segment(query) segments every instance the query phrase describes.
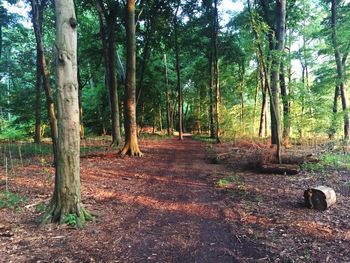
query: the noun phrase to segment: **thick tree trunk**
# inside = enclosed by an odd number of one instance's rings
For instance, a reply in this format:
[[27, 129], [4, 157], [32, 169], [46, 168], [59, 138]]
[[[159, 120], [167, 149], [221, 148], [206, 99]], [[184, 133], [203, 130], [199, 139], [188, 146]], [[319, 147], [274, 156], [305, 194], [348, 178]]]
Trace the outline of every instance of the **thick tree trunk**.
[[281, 59], [284, 48], [285, 29], [286, 7], [286, 0], [276, 0], [276, 30], [275, 28], [276, 42], [277, 42], [274, 47], [272, 55], [271, 74], [271, 95], [270, 99], [271, 101], [270, 105], [271, 117], [271, 143], [277, 145], [277, 157], [281, 163], [281, 140], [282, 142], [281, 133], [280, 117], [279, 108], [279, 88], [278, 90], [280, 79], [279, 80], [280, 65]]
[[81, 201], [80, 186], [80, 147], [79, 124], [78, 88], [77, 73], [77, 23], [75, 15], [73, 0], [55, 0], [56, 28], [56, 41], [55, 45], [56, 69], [56, 80], [58, 100], [58, 127], [59, 135], [58, 139], [56, 176], [55, 189], [45, 221], [64, 223], [67, 215], [74, 215], [78, 226], [84, 225], [85, 220], [91, 218], [84, 208]]
[[181, 83], [180, 68], [179, 48], [178, 43], [178, 19], [177, 17], [180, 3], [179, 1], [177, 8], [174, 19], [174, 25], [175, 43], [175, 47], [176, 67], [177, 82], [178, 100], [178, 117], [179, 135], [179, 139], [183, 141], [183, 100]]
[[54, 163], [56, 166], [57, 154], [57, 141], [58, 135], [57, 126], [57, 122], [55, 110], [54, 101], [52, 94], [50, 83], [50, 76], [49, 69], [47, 68], [42, 39], [41, 24], [41, 17], [40, 13], [43, 10], [40, 10], [36, 0], [31, 0], [32, 9], [33, 15], [33, 25], [36, 41], [37, 56], [37, 60], [40, 65], [41, 73], [42, 75], [43, 85], [46, 97], [47, 110], [50, 124], [51, 135], [52, 143], [54, 158]]
[[125, 23], [126, 32], [127, 66], [126, 73], [125, 96], [125, 103], [124, 107], [125, 113], [125, 145], [121, 151], [121, 155], [139, 156], [141, 157], [143, 155], [139, 148], [138, 143], [137, 134], [136, 111], [136, 48], [135, 25], [135, 0], [128, 0], [127, 3]]

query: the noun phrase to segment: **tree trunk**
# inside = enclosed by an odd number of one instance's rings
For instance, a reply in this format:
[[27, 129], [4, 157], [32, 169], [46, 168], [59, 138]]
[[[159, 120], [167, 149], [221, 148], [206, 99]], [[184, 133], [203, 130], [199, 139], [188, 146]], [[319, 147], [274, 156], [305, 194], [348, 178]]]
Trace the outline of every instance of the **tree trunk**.
[[91, 219], [89, 213], [84, 209], [81, 201], [80, 186], [80, 162], [79, 113], [78, 97], [77, 64], [77, 21], [75, 15], [73, 0], [55, 0], [56, 28], [55, 59], [56, 57], [56, 80], [58, 100], [58, 128], [59, 132], [57, 154], [58, 158], [57, 160], [55, 190], [48, 211], [44, 220], [54, 222], [65, 223], [67, 215], [74, 215], [78, 226], [84, 225], [86, 219]]
[[166, 54], [164, 54], [164, 58], [165, 76], [166, 94], [166, 108], [167, 126], [167, 134], [170, 135], [171, 133], [171, 120], [170, 97], [169, 85], [168, 74], [167, 61]]
[[36, 57], [37, 55], [36, 62], [36, 90], [35, 109], [35, 127], [34, 142], [38, 145], [41, 141], [41, 86], [42, 74], [40, 59], [38, 52], [37, 51]]
[[347, 140], [349, 139], [349, 130], [350, 126], [349, 113], [347, 112], [348, 106], [348, 101], [346, 92], [345, 81], [345, 65], [347, 54], [344, 54], [343, 60], [341, 57], [337, 36], [337, 0], [331, 0], [331, 19], [332, 35], [332, 39], [333, 45], [336, 64], [337, 76], [337, 85], [339, 88], [341, 99], [343, 112], [344, 126], [344, 139]]
[[143, 52], [143, 57], [141, 65], [140, 75], [139, 84], [139, 89], [137, 94], [136, 105], [137, 106], [139, 102], [142, 92], [144, 84], [144, 75], [147, 64], [148, 55], [149, 51], [150, 35], [150, 22], [146, 22], [146, 38], [144, 47]]
[[241, 62], [242, 65], [239, 65], [239, 85], [240, 101], [241, 107], [240, 116], [240, 120], [241, 132], [245, 133], [244, 132], [243, 128], [244, 118], [244, 73], [244, 61]]
[[338, 101], [340, 96], [340, 92], [339, 85], [336, 85], [335, 90], [335, 92], [333, 102], [333, 111], [331, 123], [331, 126], [328, 131], [328, 135], [330, 140], [333, 140], [335, 136], [337, 129], [337, 124], [336, 117], [338, 110]]
[[283, 143], [285, 146], [289, 145], [290, 124], [290, 111], [288, 94], [287, 87], [285, 79], [284, 63], [282, 60], [280, 68], [280, 85], [282, 98], [283, 110]]
[[177, 83], [178, 99], [178, 117], [179, 135], [179, 139], [183, 141], [183, 106], [182, 89], [181, 85], [180, 66], [179, 50], [178, 41], [178, 19], [177, 17], [180, 4], [180, 2], [179, 1], [176, 11], [174, 19], [174, 26], [175, 42], [175, 46], [176, 66]]
[[85, 136], [84, 131], [83, 114], [82, 99], [82, 95], [83, 85], [81, 80], [80, 69], [78, 66], [78, 93], [79, 111], [79, 117], [80, 127], [79, 132], [81, 141]]
[[[265, 76], [261, 61], [259, 64], [259, 74], [261, 83], [262, 95], [262, 100], [261, 111], [259, 127], [259, 137], [261, 138], [263, 137], [264, 125], [266, 119], [267, 105], [267, 88]], [[266, 74], [267, 76], [267, 73]]]
[[139, 156], [141, 157], [143, 155], [139, 148], [138, 143], [137, 134], [136, 111], [136, 48], [135, 25], [135, 0], [128, 0], [127, 3], [125, 22], [126, 34], [126, 42], [127, 64], [126, 73], [125, 96], [125, 102], [124, 106], [125, 114], [125, 145], [121, 151], [121, 155]]
[[114, 27], [115, 19], [109, 19], [112, 20], [107, 23], [108, 27], [108, 45], [109, 69], [108, 71], [110, 75], [109, 80], [109, 91], [111, 107], [112, 129], [112, 144], [117, 146], [121, 143], [120, 122], [119, 104], [118, 93], [116, 74], [116, 57], [115, 36]]
[[279, 77], [281, 59], [284, 48], [285, 29], [286, 7], [286, 0], [276, 0], [276, 30], [275, 28], [276, 42], [277, 42], [274, 47], [272, 55], [271, 74], [271, 91], [270, 98], [271, 102], [270, 106], [271, 116], [271, 143], [277, 145], [277, 157], [281, 163], [281, 140], [282, 142], [281, 133], [280, 117], [279, 108], [279, 93], [278, 89], [280, 80]]
[[[120, 122], [119, 104], [117, 84], [116, 73], [116, 58], [115, 37], [114, 26], [116, 21], [117, 3], [114, 3], [109, 6], [109, 13], [104, 8], [103, 1], [99, 0], [96, 5], [98, 13], [99, 18], [100, 32], [103, 49], [103, 53], [105, 68], [105, 79], [107, 87], [108, 87], [110, 104], [111, 115], [112, 125], [112, 145], [117, 146], [121, 143]], [[104, 16], [107, 23], [108, 38], [104, 27], [103, 16]]]
[[220, 143], [220, 112], [220, 95], [219, 74], [219, 69], [218, 48], [218, 32], [219, 28], [218, 19], [218, 13], [217, 0], [214, 0], [213, 17], [213, 37], [214, 59], [214, 64], [215, 86], [215, 94], [216, 94], [215, 98], [216, 122], [216, 143]]
[[57, 157], [57, 137], [58, 139], [57, 122], [54, 101], [52, 94], [50, 83], [50, 76], [49, 69], [47, 68], [42, 39], [41, 24], [40, 12], [41, 12], [37, 3], [36, 0], [31, 0], [32, 9], [33, 15], [33, 26], [36, 40], [37, 58], [38, 63], [39, 61], [42, 76], [43, 84], [44, 89], [46, 97], [47, 110], [50, 124], [51, 135], [53, 151], [54, 159], [54, 164], [56, 167]]

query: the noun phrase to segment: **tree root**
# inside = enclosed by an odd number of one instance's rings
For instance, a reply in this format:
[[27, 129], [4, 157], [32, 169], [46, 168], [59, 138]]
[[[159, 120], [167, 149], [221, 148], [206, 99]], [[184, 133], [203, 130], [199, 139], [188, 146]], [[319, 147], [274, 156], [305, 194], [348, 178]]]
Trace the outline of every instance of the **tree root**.
[[95, 217], [95, 216], [82, 206], [82, 204], [78, 204], [77, 207], [79, 207], [78, 211], [69, 213], [65, 213], [61, 207], [61, 205], [53, 201], [52, 200], [48, 206], [48, 209], [44, 213], [40, 219], [41, 223], [41, 225], [52, 223], [66, 224], [68, 215], [74, 215], [75, 219], [75, 226], [78, 228], [82, 228], [87, 221], [94, 221]]
[[138, 146], [139, 145], [131, 145], [130, 143], [126, 143], [123, 148], [119, 153], [122, 157], [126, 155], [133, 157], [143, 157], [143, 153], [140, 150]]

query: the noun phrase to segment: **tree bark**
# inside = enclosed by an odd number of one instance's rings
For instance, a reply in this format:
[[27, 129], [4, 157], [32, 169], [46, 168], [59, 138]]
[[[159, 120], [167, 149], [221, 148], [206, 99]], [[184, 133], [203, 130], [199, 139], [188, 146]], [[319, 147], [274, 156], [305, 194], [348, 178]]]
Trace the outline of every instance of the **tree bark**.
[[276, 43], [274, 47], [272, 55], [271, 74], [271, 94], [270, 98], [271, 102], [270, 104], [271, 118], [271, 143], [277, 145], [277, 155], [280, 162], [281, 162], [281, 140], [282, 142], [281, 133], [280, 117], [279, 108], [279, 93], [278, 89], [280, 80], [279, 77], [281, 59], [284, 48], [285, 28], [286, 6], [286, 0], [276, 0], [276, 26], [275, 31], [276, 39]]
[[127, 64], [126, 73], [125, 96], [125, 102], [124, 106], [125, 114], [125, 145], [121, 151], [121, 155], [139, 156], [141, 157], [143, 155], [139, 148], [138, 143], [137, 134], [136, 111], [136, 48], [135, 25], [135, 0], [127, 0], [126, 13], [125, 21], [126, 35], [126, 42]]
[[54, 164], [56, 167], [57, 155], [57, 140], [58, 136], [57, 123], [54, 101], [50, 84], [50, 73], [48, 68], [47, 68], [44, 50], [42, 38], [42, 35], [40, 23], [40, 14], [39, 7], [36, 0], [31, 0], [32, 9], [33, 15], [33, 26], [36, 40], [37, 58], [38, 63], [39, 62], [40, 66], [44, 89], [46, 97], [47, 110], [50, 124], [51, 135], [52, 143], [54, 158]]
[[81, 201], [80, 184], [80, 147], [79, 124], [78, 88], [77, 71], [77, 22], [75, 13], [73, 0], [55, 0], [56, 30], [55, 56], [56, 64], [56, 80], [58, 100], [58, 127], [59, 135], [58, 139], [56, 177], [54, 194], [44, 221], [45, 222], [49, 221], [54, 222], [65, 223], [67, 215], [74, 215], [78, 226], [83, 225], [87, 219], [91, 219], [90, 214], [84, 209]]

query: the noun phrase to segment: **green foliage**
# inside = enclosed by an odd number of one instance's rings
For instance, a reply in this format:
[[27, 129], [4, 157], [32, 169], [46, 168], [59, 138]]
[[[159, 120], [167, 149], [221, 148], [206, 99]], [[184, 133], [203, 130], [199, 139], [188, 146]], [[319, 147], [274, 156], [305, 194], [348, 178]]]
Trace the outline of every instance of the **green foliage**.
[[39, 203], [41, 204], [37, 204], [35, 207], [35, 211], [38, 213], [42, 213], [45, 212], [46, 208], [46, 205], [43, 203]]
[[325, 165], [322, 163], [303, 163], [301, 166], [301, 168], [302, 170], [310, 173], [314, 173], [321, 172], [325, 171]]
[[27, 202], [27, 198], [18, 194], [13, 193], [9, 191], [3, 191], [0, 195], [0, 208], [13, 208], [17, 209], [18, 208], [22, 205]]
[[322, 173], [326, 171], [326, 169], [346, 169], [350, 170], [350, 157], [348, 154], [338, 153], [327, 153], [321, 156], [321, 161], [317, 163], [305, 163], [301, 165], [302, 170], [313, 173], [318, 173], [318, 172]]
[[349, 169], [350, 171], [350, 158], [349, 154], [343, 154], [337, 153], [339, 154], [335, 154], [329, 153], [331, 154], [326, 154], [322, 156], [322, 163], [328, 166], [330, 166], [337, 169], [344, 168]]
[[229, 185], [230, 183], [234, 183], [238, 185], [241, 185], [242, 183], [241, 178], [238, 176], [234, 174], [231, 175], [226, 177], [218, 180], [219, 181], [215, 184], [220, 187], [225, 187]]
[[78, 222], [78, 218], [77, 218], [76, 214], [67, 214], [64, 218], [64, 222], [69, 225], [72, 226], [77, 226]]

